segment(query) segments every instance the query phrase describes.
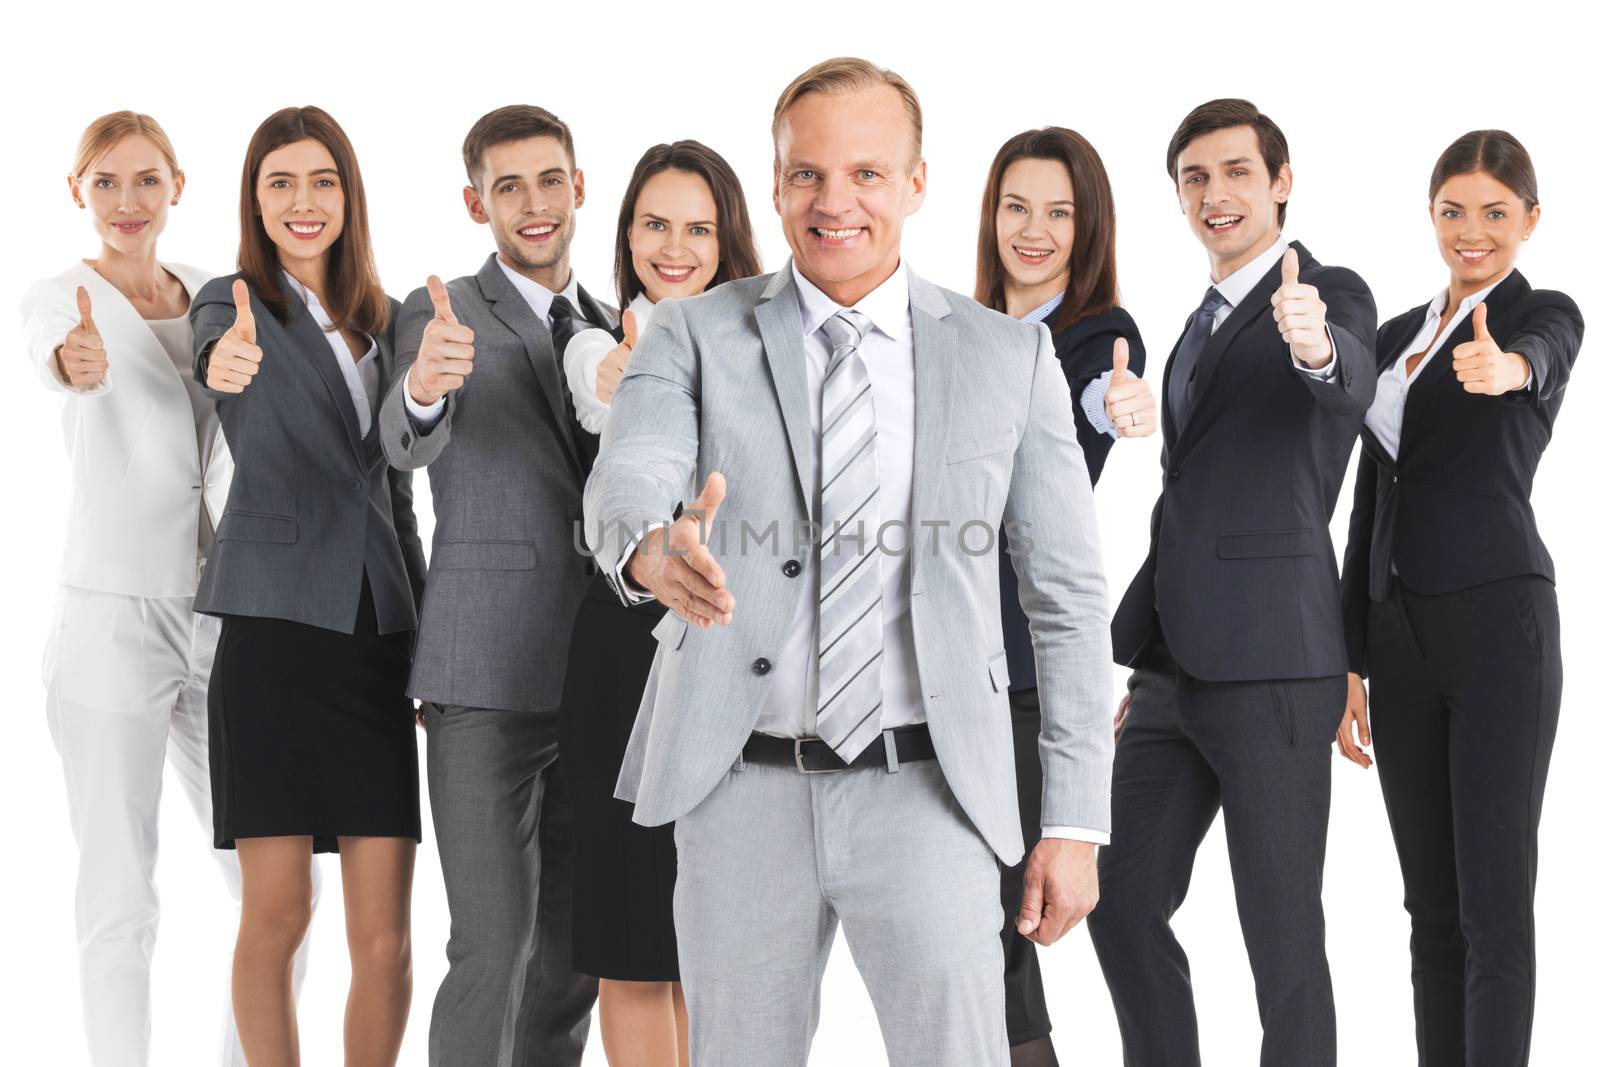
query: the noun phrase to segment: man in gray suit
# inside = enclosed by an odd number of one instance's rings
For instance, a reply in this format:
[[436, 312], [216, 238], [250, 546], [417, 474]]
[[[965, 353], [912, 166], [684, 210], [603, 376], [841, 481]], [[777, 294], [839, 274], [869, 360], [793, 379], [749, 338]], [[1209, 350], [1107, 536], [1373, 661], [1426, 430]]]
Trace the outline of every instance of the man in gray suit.
[[[1048, 335], [914, 277], [900, 260], [900, 229], [925, 194], [919, 100], [900, 77], [857, 58], [820, 63], [788, 86], [774, 111], [775, 200], [794, 258], [784, 270], [658, 307], [615, 395], [603, 447], [584, 498], [587, 538], [625, 599], [652, 594], [673, 609], [655, 630], [660, 644], [617, 788], [646, 826], [675, 820], [679, 859], [675, 914], [695, 1067], [804, 1064], [818, 1018], [821, 971], [840, 921], [874, 1003], [892, 1063], [997, 1067], [1006, 1062], [997, 859], [1016, 864], [1022, 855], [994, 543], [1006, 524], [1039, 662], [1045, 839], [1030, 857], [1020, 931], [1048, 945], [1084, 916], [1098, 899], [1093, 842], [1106, 840], [1111, 743], [1107, 617], [1094, 514], [1067, 388]], [[691, 484], [706, 487], [675, 523], [667, 517]]]
[[383, 447], [396, 469], [428, 467], [436, 520], [430, 582], [422, 612], [409, 693], [426, 703], [428, 784], [451, 919], [448, 972], [435, 998], [430, 1035], [432, 1067], [578, 1067], [597, 984], [570, 969], [570, 818], [555, 769], [559, 704], [572, 622], [592, 568], [574, 538], [595, 441], [580, 428], [561, 384], [560, 352], [577, 328], [614, 325], [614, 311], [593, 301], [578, 285], [568, 262], [576, 209], [583, 203], [583, 174], [575, 166], [570, 130], [544, 109], [512, 105], [482, 117], [462, 146], [469, 180], [464, 197], [473, 220], [490, 226], [498, 248], [478, 272], [443, 285], [436, 277], [406, 300], [396, 328], [401, 371], [380, 412]]

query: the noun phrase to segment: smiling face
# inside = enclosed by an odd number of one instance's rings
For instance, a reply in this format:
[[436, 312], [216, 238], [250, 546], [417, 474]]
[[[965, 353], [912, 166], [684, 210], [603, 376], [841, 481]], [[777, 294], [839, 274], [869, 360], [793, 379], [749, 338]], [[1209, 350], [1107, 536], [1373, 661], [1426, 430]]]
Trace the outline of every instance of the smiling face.
[[183, 172], [173, 172], [157, 144], [144, 134], [133, 134], [122, 139], [96, 161], [79, 177], [68, 178], [74, 200], [92, 214], [97, 232], [105, 244], [120, 254], [131, 256], [148, 255], [166, 224], [169, 207], [179, 199], [184, 185]]
[[785, 112], [777, 130], [774, 201], [797, 268], [837, 303], [850, 307], [888, 278], [899, 264], [901, 232], [905, 218], [921, 207], [926, 185], [925, 163], [913, 157], [913, 131], [903, 98], [889, 85], [874, 85], [866, 89], [840, 95], [814, 91], [798, 98]]
[[1451, 272], [1453, 289], [1468, 294], [1488, 286], [1512, 270], [1521, 244], [1537, 225], [1540, 209], [1536, 203], [1530, 211], [1510, 188], [1483, 170], [1449, 177], [1440, 187], [1430, 206], [1430, 216], [1435, 228], [1440, 252]]
[[698, 174], [669, 168], [654, 175], [640, 188], [628, 237], [633, 269], [643, 286], [646, 297], [654, 304], [664, 299], [690, 297], [703, 292], [717, 272], [720, 258], [715, 201], [709, 184]]
[[1074, 188], [1067, 166], [1058, 159], [1022, 158], [1007, 166], [1000, 183], [1000, 199], [995, 222], [999, 254], [1009, 288], [1056, 292], [1066, 287], [1075, 230]]
[[467, 207], [474, 220], [489, 225], [501, 257], [505, 264], [556, 292], [564, 288], [570, 275], [569, 255], [575, 227], [575, 212], [584, 202], [583, 173], [577, 170], [560, 140], [552, 136], [537, 136], [486, 147], [475, 183], [464, 190]]
[[344, 230], [346, 200], [343, 183], [331, 152], [318, 140], [307, 138], [276, 149], [264, 157], [255, 182], [257, 207], [264, 230], [288, 268], [291, 260], [307, 262], [324, 258]]
[[1195, 138], [1180, 151], [1177, 161], [1177, 189], [1180, 205], [1192, 228], [1210, 255], [1213, 277], [1219, 281], [1269, 248], [1279, 237], [1278, 205], [1288, 201], [1293, 179], [1287, 162], [1275, 176], [1268, 171], [1255, 129], [1244, 125], [1217, 130]]

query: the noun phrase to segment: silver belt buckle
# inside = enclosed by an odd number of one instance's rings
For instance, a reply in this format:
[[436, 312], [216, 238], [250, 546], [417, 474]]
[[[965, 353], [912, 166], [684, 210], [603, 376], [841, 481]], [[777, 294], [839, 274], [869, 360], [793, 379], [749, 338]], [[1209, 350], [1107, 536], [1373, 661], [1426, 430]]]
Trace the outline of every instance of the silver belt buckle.
[[814, 738], [794, 738], [794, 757], [797, 770], [805, 774], [818, 774], [837, 773], [847, 768], [824, 768], [812, 769], [804, 766], [801, 746], [808, 741], [818, 741], [822, 739], [813, 737]]

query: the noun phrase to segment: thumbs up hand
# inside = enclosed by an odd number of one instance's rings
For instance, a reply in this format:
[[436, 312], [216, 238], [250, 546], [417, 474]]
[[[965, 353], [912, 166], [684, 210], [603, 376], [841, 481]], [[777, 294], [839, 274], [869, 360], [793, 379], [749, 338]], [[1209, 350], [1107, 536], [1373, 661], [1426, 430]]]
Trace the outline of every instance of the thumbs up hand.
[[92, 318], [92, 307], [88, 291], [81, 286], [75, 291], [80, 322], [67, 333], [63, 342], [55, 351], [58, 376], [64, 383], [75, 388], [86, 389], [99, 384], [105, 377], [108, 367], [103, 341]]
[[1530, 364], [1519, 354], [1503, 352], [1488, 332], [1486, 304], [1481, 303], [1473, 310], [1474, 339], [1453, 348], [1453, 369], [1465, 392], [1494, 396], [1522, 389], [1527, 385], [1531, 372]]
[[1158, 424], [1155, 398], [1148, 383], [1128, 371], [1129, 348], [1126, 339], [1119, 337], [1114, 341], [1112, 374], [1104, 396], [1104, 406], [1107, 418], [1111, 421], [1120, 437], [1144, 437], [1154, 434]]
[[215, 344], [208, 361], [206, 385], [217, 392], [238, 394], [245, 390], [259, 371], [263, 352], [256, 345], [256, 328], [247, 285], [242, 279], [236, 279], [231, 287], [236, 316], [234, 324]]
[[625, 310], [622, 314], [623, 340], [604, 357], [597, 369], [596, 397], [603, 403], [608, 404], [621, 378], [638, 339], [637, 318], [633, 312]]
[[726, 494], [726, 482], [720, 471], [711, 472], [698, 498], [688, 503], [672, 526], [653, 529], [639, 543], [627, 566], [628, 576], [688, 622], [708, 630], [714, 623], [731, 624], [735, 598], [726, 588], [726, 576], [708, 548], [711, 524]]
[[1297, 250], [1291, 247], [1285, 252], [1282, 262], [1282, 283], [1270, 299], [1278, 327], [1294, 358], [1307, 369], [1319, 369], [1327, 365], [1333, 357], [1333, 349], [1326, 325], [1326, 307], [1314, 286], [1300, 282]]
[[461, 387], [473, 369], [475, 332], [470, 328], [459, 324], [453, 312], [447, 288], [437, 276], [427, 278], [427, 288], [436, 314], [424, 329], [417, 357], [407, 375], [407, 387], [412, 399], [425, 407], [435, 403], [446, 394]]

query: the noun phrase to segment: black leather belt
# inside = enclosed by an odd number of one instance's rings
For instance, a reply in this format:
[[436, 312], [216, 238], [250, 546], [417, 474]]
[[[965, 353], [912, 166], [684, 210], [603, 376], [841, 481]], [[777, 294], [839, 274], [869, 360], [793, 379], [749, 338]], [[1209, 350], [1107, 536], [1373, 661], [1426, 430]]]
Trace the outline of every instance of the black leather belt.
[[[831, 772], [864, 767], [884, 767], [889, 763], [884, 735], [880, 734], [848, 765], [823, 740], [816, 738], [783, 738], [754, 732], [742, 750], [744, 761], [755, 764], [792, 767], [807, 773]], [[933, 759], [936, 755], [927, 724], [917, 724], [893, 729], [884, 733], [893, 734], [896, 762], [907, 762]]]

